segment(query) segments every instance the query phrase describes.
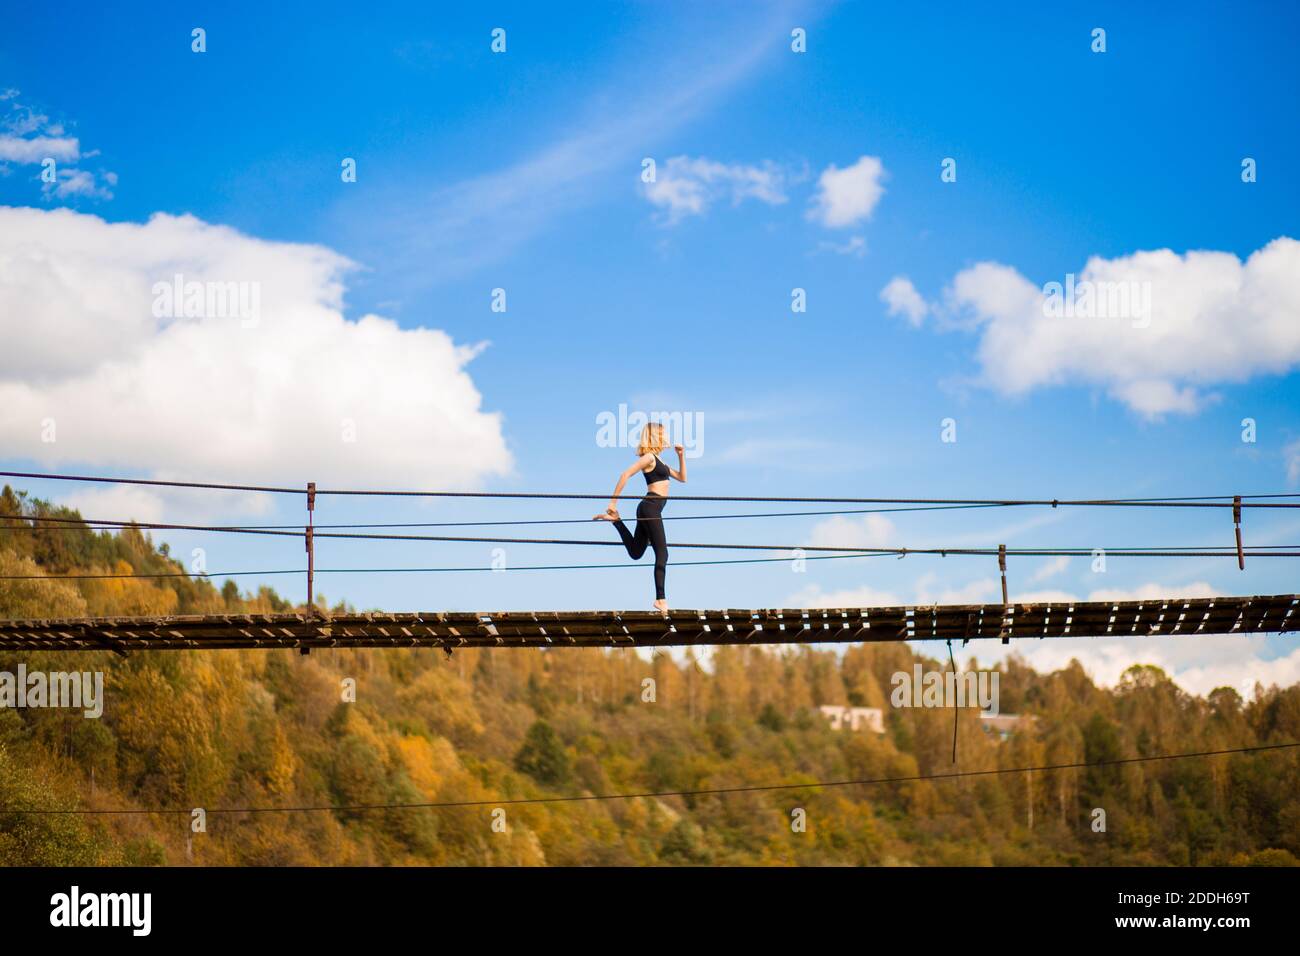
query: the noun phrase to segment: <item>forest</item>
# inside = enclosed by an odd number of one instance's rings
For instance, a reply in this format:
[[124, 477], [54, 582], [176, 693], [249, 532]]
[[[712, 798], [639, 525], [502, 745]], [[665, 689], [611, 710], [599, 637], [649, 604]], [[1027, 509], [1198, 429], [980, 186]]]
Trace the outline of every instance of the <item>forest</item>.
[[[1078, 663], [1040, 675], [1015, 656], [999, 666], [1001, 711], [1035, 718], [1005, 738], [985, 732], [976, 710], [957, 711], [957, 761], [953, 763], [954, 710], [890, 706], [891, 674], [948, 667], [945, 649], [884, 643], [835, 648], [720, 647], [706, 656], [594, 649], [388, 650], [135, 652], [131, 654], [0, 651], [0, 671], [95, 671], [104, 674], [103, 714], [96, 720], [70, 709], [0, 707], [0, 865], [801, 865], [928, 866], [1297, 865], [1300, 861], [1300, 760], [1295, 749], [1056, 770], [1018, 770], [1300, 741], [1300, 687], [1258, 687], [1249, 701], [1227, 686], [1202, 697], [1187, 694], [1155, 666], [1133, 667], [1113, 689], [1096, 686]], [[73, 511], [4, 487], [0, 509], [0, 618], [290, 611], [296, 607], [267, 587], [248, 594], [192, 575], [139, 528], [94, 531]], [[882, 708], [885, 731], [833, 729], [817, 708], [827, 704]], [[999, 768], [1012, 772], [936, 780], [902, 779]], [[70, 574], [169, 574], [173, 577], [59, 579]], [[205, 828], [195, 833], [193, 809], [205, 809]], [[895, 780], [825, 787], [819, 782]]]

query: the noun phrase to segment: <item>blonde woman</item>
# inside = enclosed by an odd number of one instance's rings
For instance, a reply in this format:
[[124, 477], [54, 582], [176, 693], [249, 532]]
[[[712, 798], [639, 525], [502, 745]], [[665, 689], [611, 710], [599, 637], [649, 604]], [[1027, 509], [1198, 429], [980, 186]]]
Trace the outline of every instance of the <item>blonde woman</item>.
[[[639, 560], [648, 546], [652, 547], [655, 555], [654, 576], [656, 591], [655, 609], [665, 613], [669, 610], [665, 596], [665, 583], [668, 552], [662, 516], [668, 497], [670, 477], [684, 483], [688, 478], [682, 445], [673, 446], [679, 461], [678, 469], [672, 469], [659, 459], [659, 454], [668, 444], [663, 424], [649, 423], [644, 426], [637, 449], [638, 460], [620, 475], [607, 509], [592, 519], [612, 521], [633, 561]], [[647, 485], [647, 493], [638, 504], [636, 515], [636, 532], [629, 531], [619, 516], [617, 501], [627, 481], [639, 471], [644, 475]]]

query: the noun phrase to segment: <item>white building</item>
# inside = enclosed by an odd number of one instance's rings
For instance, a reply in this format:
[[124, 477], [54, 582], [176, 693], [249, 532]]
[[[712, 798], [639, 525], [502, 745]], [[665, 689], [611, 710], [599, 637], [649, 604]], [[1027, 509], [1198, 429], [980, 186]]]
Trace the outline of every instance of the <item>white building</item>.
[[885, 733], [882, 710], [878, 708], [850, 707], [835, 705], [824, 705], [819, 707], [820, 712], [829, 719], [831, 728], [838, 731], [847, 728], [853, 731], [859, 731], [865, 727], [878, 734]]
[[998, 715], [987, 715], [981, 714], [981, 723], [983, 730], [987, 733], [995, 735], [1001, 740], [1005, 741], [1014, 733], [1025, 731], [1032, 731], [1037, 718], [1033, 715], [1002, 714]]

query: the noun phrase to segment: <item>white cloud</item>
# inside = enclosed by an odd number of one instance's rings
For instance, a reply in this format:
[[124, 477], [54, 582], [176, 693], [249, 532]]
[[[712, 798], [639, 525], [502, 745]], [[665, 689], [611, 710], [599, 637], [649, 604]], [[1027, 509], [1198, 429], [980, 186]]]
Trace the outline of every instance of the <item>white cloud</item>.
[[[68, 210], [0, 208], [0, 395], [0, 441], [7, 455], [54, 468], [70, 463], [177, 477], [258, 483], [370, 483], [392, 487], [466, 488], [512, 467], [498, 413], [483, 412], [481, 396], [465, 368], [480, 348], [458, 345], [438, 329], [405, 329], [375, 314], [351, 322], [342, 316], [343, 277], [353, 264], [325, 247], [264, 241], [187, 216], [156, 215], [145, 224], [114, 223]], [[188, 282], [237, 283], [259, 291], [257, 321], [248, 325], [240, 317], [155, 315], [155, 283], [170, 283], [178, 273]], [[53, 425], [55, 441], [43, 441], [48, 423]]]
[[[1007, 648], [994, 641], [977, 641], [958, 653], [968, 661], [974, 656], [985, 667], [1015, 653], [1041, 674], [1063, 669], [1076, 658], [1100, 686], [1115, 686], [1126, 669], [1139, 663], [1159, 666], [1188, 692], [1203, 695], [1220, 686], [1230, 686], [1249, 698], [1255, 684], [1290, 686], [1300, 681], [1300, 647], [1286, 655], [1267, 659], [1267, 638], [1262, 635], [1154, 636], [1141, 638], [1060, 638], [1014, 641]], [[955, 586], [943, 586], [938, 574], [926, 573], [912, 583], [910, 599], [900, 593], [866, 586], [825, 591], [813, 584], [788, 597], [785, 608], [849, 608], [911, 605], [1000, 603], [1000, 579], [989, 576]], [[1216, 590], [1203, 580], [1175, 586], [1149, 582], [1130, 589], [1097, 589], [1085, 599], [1099, 601], [1212, 596]], [[1014, 592], [1013, 599], [1019, 603], [1066, 603], [1081, 599], [1065, 591]], [[927, 645], [913, 645], [923, 652]]]
[[1091, 258], [1074, 282], [1150, 296], [1145, 315], [1135, 308], [1099, 318], [1053, 317], [1048, 314], [1049, 296], [1015, 269], [998, 263], [985, 262], [958, 273], [949, 290], [950, 303], [959, 311], [974, 315], [981, 336], [977, 352], [985, 384], [1007, 394], [1022, 394], [1039, 387], [1072, 383], [1100, 386], [1141, 415], [1152, 418], [1171, 413], [1193, 413], [1214, 398], [1204, 391], [1214, 385], [1245, 382], [1256, 376], [1287, 374], [1300, 362], [1300, 242], [1282, 236], [1249, 256], [1245, 263], [1229, 252], [1195, 251], [1180, 256], [1170, 250], [1144, 251], [1115, 259]]
[[785, 173], [775, 164], [767, 160], [758, 165], [727, 164], [701, 157], [676, 156], [669, 159], [656, 169], [656, 181], [642, 184], [644, 195], [654, 205], [666, 210], [666, 223], [673, 224], [690, 215], [702, 215], [713, 202], [729, 199], [733, 207], [750, 197], [774, 206], [786, 202], [784, 190]]
[[825, 169], [820, 176], [809, 217], [827, 227], [836, 228], [851, 226], [869, 218], [883, 194], [884, 166], [878, 157], [862, 156], [851, 166], [841, 169], [832, 164]]
[[791, 608], [849, 608], [897, 606], [906, 603], [894, 593], [873, 588], [868, 586], [825, 592], [813, 584], [790, 597], [784, 606]]
[[1285, 446], [1283, 452], [1285, 458], [1288, 478], [1291, 485], [1300, 484], [1300, 439]]
[[[711, 465], [729, 465], [765, 463], [770, 467], [796, 467], [803, 461], [823, 455], [837, 446], [823, 440], [796, 438], [770, 438], [751, 439], [739, 441], [710, 456], [709, 461]], [[720, 421], [722, 417], [715, 418], [711, 417], [711, 421]]]
[[84, 518], [116, 521], [121, 520], [154, 523], [163, 521], [166, 506], [161, 494], [147, 487], [115, 485], [87, 489], [63, 496], [59, 499], [59, 503], [77, 510]]
[[1037, 583], [1060, 574], [1069, 566], [1070, 557], [1062, 555], [1054, 558], [1044, 563], [1031, 574], [1029, 579], [1031, 583]]
[[1132, 588], [1105, 588], [1097, 589], [1089, 593], [1087, 601], [1124, 601], [1149, 600], [1163, 598], [1200, 598], [1216, 596], [1220, 591], [1204, 580], [1173, 587], [1157, 583], [1148, 583]]
[[0, 160], [22, 164], [38, 164], [49, 158], [62, 162], [74, 162], [79, 158], [80, 152], [78, 139], [68, 137], [48, 137], [42, 136], [26, 138], [10, 134], [0, 134]]
[[6, 89], [0, 97], [0, 103], [9, 102], [8, 112], [0, 113], [0, 161], [33, 166], [53, 159], [56, 164], [56, 181], [41, 183], [44, 197], [58, 199], [83, 198], [106, 199], [113, 198], [109, 186], [115, 185], [117, 178], [114, 173], [101, 170], [96, 173], [70, 165], [98, 154], [96, 150], [84, 154], [78, 138], [65, 135], [63, 124], [53, 122], [47, 116], [17, 102], [18, 89]]
[[826, 240], [819, 241], [817, 249], [820, 252], [829, 252], [839, 255], [851, 256], [855, 258], [861, 258], [866, 255], [867, 249], [865, 238], [861, 236], [851, 236], [842, 243], [838, 243]]
[[929, 307], [910, 280], [903, 276], [896, 276], [881, 291], [880, 298], [887, 306], [888, 314], [892, 316], [902, 315], [914, 326], [920, 326], [929, 311]]
[[[718, 32], [714, 14], [702, 8], [701, 17], [710, 17], [710, 28], [687, 32], [698, 42], [684, 42], [681, 29], [671, 31], [670, 50], [657, 57], [643, 44], [639, 54], [616, 58], [627, 66], [622, 75], [599, 78], [597, 95], [564, 111], [567, 127], [532, 153], [508, 162], [500, 169], [447, 184], [439, 180], [422, 183], [404, 175], [376, 191], [342, 193], [335, 215], [356, 240], [383, 253], [377, 256], [390, 282], [418, 287], [463, 274], [500, 259], [519, 246], [545, 232], [556, 219], [570, 215], [639, 171], [647, 144], [663, 142], [671, 133], [709, 110], [779, 47], [789, 12], [779, 7], [766, 11], [751, 11], [742, 21]], [[646, 86], [646, 70], [655, 72], [656, 83]]]
[[[1286, 655], [1264, 659], [1266, 637], [1252, 635], [1221, 635], [1191, 638], [1175, 636], [1146, 637], [1139, 641], [1128, 638], [1087, 638], [1013, 642], [1010, 648], [1041, 674], [1062, 669], [1076, 658], [1094, 681], [1103, 686], [1115, 686], [1127, 668], [1141, 664], [1158, 666], [1188, 693], [1204, 695], [1221, 686], [1233, 687], [1245, 697], [1250, 697], [1255, 684], [1290, 686], [1300, 681], [1300, 647]], [[972, 644], [967, 650], [979, 654], [981, 661], [998, 657]]]
[[[101, 184], [94, 174], [86, 170], [62, 168], [58, 170], [56, 182], [43, 184], [42, 190], [46, 196], [61, 199], [82, 196], [100, 199], [112, 199], [112, 193], [108, 186]], [[110, 185], [116, 185], [117, 177], [112, 173], [106, 173], [103, 180]]]
[[[891, 598], [890, 602], [874, 601], [877, 605], [882, 603], [926, 605], [933, 604], [976, 604], [1001, 602], [1001, 578], [990, 576], [974, 579], [956, 586], [944, 584], [941, 575], [927, 571], [912, 582], [910, 599], [870, 588], [853, 588], [824, 593], [816, 585], [805, 588], [789, 600], [810, 600], [817, 603], [802, 606], [835, 607], [856, 607], [853, 596], [860, 595]], [[1130, 589], [1114, 588], [1095, 589], [1083, 598], [1072, 592], [1057, 589], [1039, 590], [1013, 590], [1010, 596], [1013, 603], [1068, 603], [1080, 601], [1124, 601], [1166, 598], [1193, 598], [1213, 596], [1219, 592], [1204, 580], [1173, 586], [1154, 582], [1146, 583]], [[855, 543], [848, 532], [826, 535], [828, 546], [864, 547], [889, 546], [893, 531], [892, 526], [876, 533], [860, 533]], [[788, 608], [801, 605], [787, 603]]]
[[809, 544], [818, 547], [865, 548], [890, 547], [895, 534], [895, 527], [892, 521], [880, 514], [870, 514], [857, 518], [836, 516], [815, 524], [809, 535]]

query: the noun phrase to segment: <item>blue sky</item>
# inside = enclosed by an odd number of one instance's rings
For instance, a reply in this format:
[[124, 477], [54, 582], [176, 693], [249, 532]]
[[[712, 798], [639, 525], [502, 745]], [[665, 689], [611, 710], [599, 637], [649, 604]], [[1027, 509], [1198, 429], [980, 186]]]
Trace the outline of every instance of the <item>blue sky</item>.
[[[956, 5], [590, 4], [556, 15], [529, 3], [434, 11], [426, 5], [230, 4], [211, 10], [164, 3], [79, 12], [71, 23], [19, 8], [0, 43], [9, 143], [0, 135], [0, 291], [5, 332], [83, 355], [72, 369], [31, 348], [0, 363], [2, 467], [290, 484], [606, 492], [630, 454], [596, 443], [596, 416], [619, 409], [681, 412], [704, 426], [686, 494], [1071, 498], [1300, 492], [1296, 238], [1297, 227], [1296, 8], [1281, 4], [1192, 4], [1136, 11], [1130, 4], [1014, 4], [998, 17]], [[814, 518], [670, 523], [677, 540], [1099, 547], [1231, 544], [1226, 514], [1082, 510], [903, 514], [831, 524]], [[756, 607], [800, 603], [994, 599], [994, 560], [906, 558], [814, 562], [798, 576], [786, 564], [669, 570], [669, 598], [679, 607]], [[413, 608], [647, 607], [649, 566], [634, 570], [323, 577], [317, 589], [367, 607]], [[1112, 559], [1102, 576], [1083, 562], [1013, 561], [1012, 595], [1296, 591], [1291, 562]], [[263, 283], [267, 307], [260, 328], [221, 333], [219, 353], [167, 322], [140, 328], [113, 290], [170, 277], [172, 269]], [[1027, 317], [1018, 290], [1083, 274], [1091, 259], [1102, 273], [1152, 282], [1155, 322], [1054, 331]], [[94, 516], [266, 522], [299, 520], [297, 505], [170, 495], [133, 498], [27, 483]], [[588, 517], [590, 504], [324, 501], [318, 522]], [[1163, 644], [1152, 654], [1173, 670], [1298, 679], [1292, 640], [1272, 639], [1192, 654]], [[319, 550], [323, 567], [487, 565], [492, 545], [328, 543]], [[300, 566], [300, 543], [165, 535], [179, 554], [203, 544], [211, 571]], [[618, 563], [616, 550], [509, 546], [508, 564]], [[1295, 512], [1248, 512], [1247, 544], [1300, 543]], [[42, 137], [82, 176], [43, 189], [34, 139]], [[913, 319], [880, 296], [897, 277], [925, 304]], [[94, 303], [95, 326], [70, 325], [68, 308], [26, 311], [30, 302]], [[331, 445], [346, 403], [355, 403], [362, 441]], [[538, 536], [609, 537], [608, 526], [559, 525]], [[45, 407], [61, 429], [57, 443], [36, 442]], [[177, 376], [172, 389], [137, 385], [159, 367]], [[720, 507], [678, 502], [669, 515], [716, 513]], [[641, 181], [644, 158], [655, 159], [659, 188]], [[340, 181], [342, 159], [356, 159], [357, 182]], [[206, 29], [207, 52], [191, 51], [192, 28]], [[940, 441], [942, 419], [956, 420], [957, 442]], [[807, 30], [807, 52], [791, 51], [793, 28]], [[791, 312], [793, 288], [806, 290], [807, 312]], [[489, 49], [496, 27], [506, 30], [506, 53]], [[1256, 442], [1242, 442], [1242, 419], [1256, 420]], [[837, 191], [825, 174], [858, 169]], [[1256, 161], [1257, 182], [1241, 181], [1245, 157]], [[490, 309], [495, 288], [506, 290], [507, 312]], [[956, 182], [940, 180], [944, 159], [956, 160]], [[1105, 29], [1106, 52], [1092, 52], [1094, 27]], [[380, 315], [374, 337], [352, 324]], [[296, 579], [267, 579], [297, 598]], [[675, 551], [677, 561], [730, 556]], [[280, 318], [301, 306], [301, 327]]]

